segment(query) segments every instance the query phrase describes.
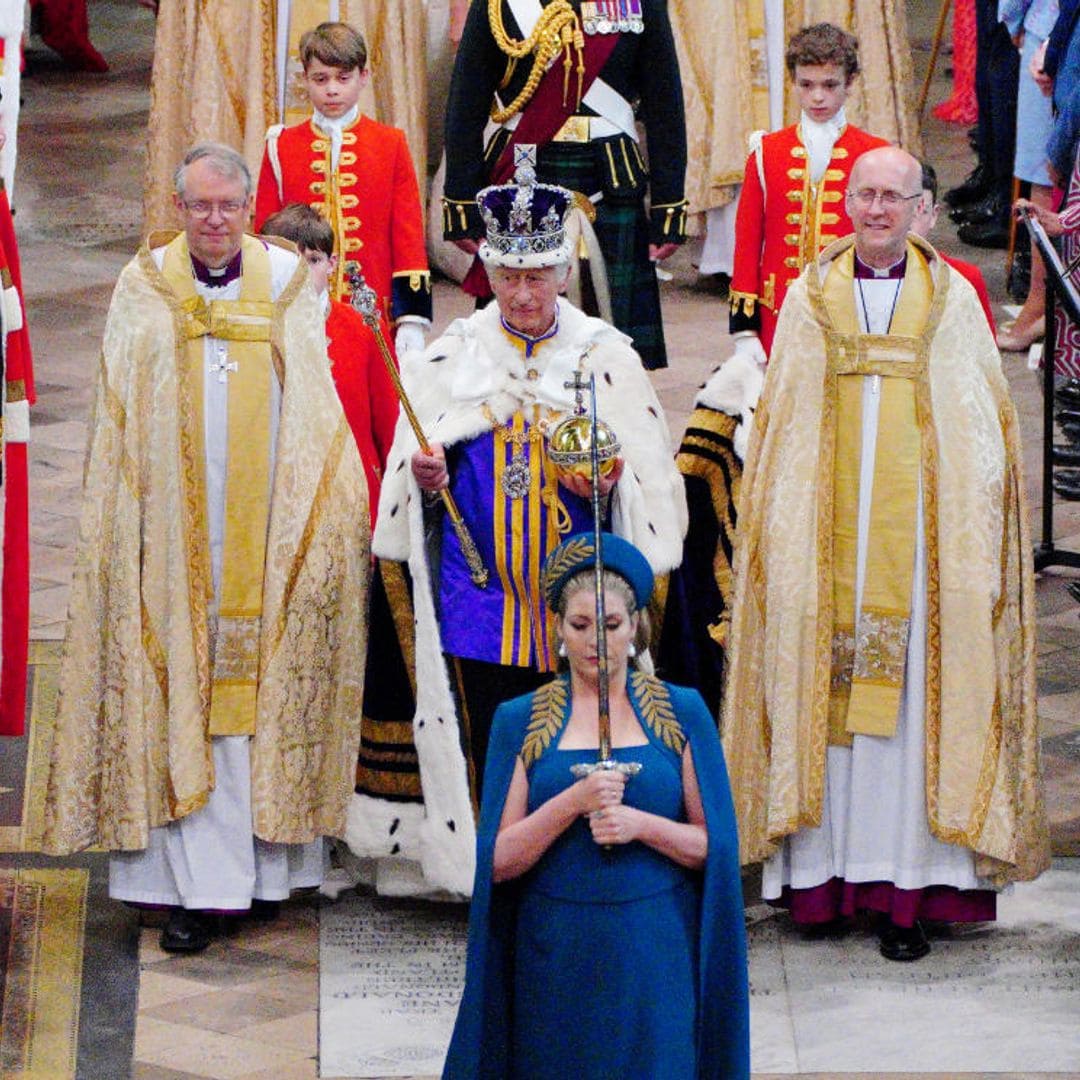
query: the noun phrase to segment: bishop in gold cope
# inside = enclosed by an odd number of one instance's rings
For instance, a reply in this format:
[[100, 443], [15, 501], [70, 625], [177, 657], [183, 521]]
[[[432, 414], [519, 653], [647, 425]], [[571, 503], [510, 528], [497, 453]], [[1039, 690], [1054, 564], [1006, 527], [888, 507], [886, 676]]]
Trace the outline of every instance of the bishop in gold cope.
[[245, 234], [253, 188], [243, 158], [225, 146], [206, 144], [191, 149], [177, 170], [175, 200], [185, 231], [153, 236], [122, 272], [110, 305], [96, 392], [46, 805], [45, 850], [65, 855], [95, 844], [110, 851], [110, 896], [130, 902], [171, 908], [161, 946], [177, 952], [206, 948], [212, 924], [203, 912], [270, 910], [295, 887], [319, 885], [324, 869], [324, 837], [343, 835], [358, 746], [369, 553], [367, 494], [362, 465], [331, 380], [321, 309], [295, 248]]

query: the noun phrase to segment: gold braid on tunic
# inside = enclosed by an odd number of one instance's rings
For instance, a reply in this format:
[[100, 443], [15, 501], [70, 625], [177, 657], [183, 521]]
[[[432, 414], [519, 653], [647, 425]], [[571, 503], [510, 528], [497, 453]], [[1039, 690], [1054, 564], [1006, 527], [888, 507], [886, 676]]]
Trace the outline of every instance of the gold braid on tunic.
[[[507, 35], [502, 16], [502, 0], [488, 0], [489, 22], [493, 37], [500, 50], [511, 59], [499, 90], [507, 86], [517, 61], [532, 54], [533, 60], [529, 75], [520, 93], [504, 109], [493, 103], [490, 116], [493, 122], [501, 125], [522, 110], [532, 97], [551, 62], [565, 49], [563, 99], [565, 105], [572, 68], [576, 71], [578, 80], [577, 105], [582, 101], [584, 69], [584, 37], [579, 18], [568, 0], [556, 0], [543, 9], [532, 32], [525, 39], [517, 40]], [[573, 61], [572, 50], [577, 59], [576, 68]]]

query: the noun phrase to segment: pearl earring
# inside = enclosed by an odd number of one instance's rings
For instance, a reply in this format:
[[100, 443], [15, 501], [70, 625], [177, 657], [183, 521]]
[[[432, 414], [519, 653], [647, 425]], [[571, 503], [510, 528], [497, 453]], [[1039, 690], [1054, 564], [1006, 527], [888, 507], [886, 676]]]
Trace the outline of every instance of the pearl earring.
[[627, 654], [630, 659], [637, 657], [637, 650], [635, 644], [631, 642], [628, 647]]
[[564, 658], [568, 655], [565, 640], [559, 639], [557, 647], [557, 653], [559, 657]]

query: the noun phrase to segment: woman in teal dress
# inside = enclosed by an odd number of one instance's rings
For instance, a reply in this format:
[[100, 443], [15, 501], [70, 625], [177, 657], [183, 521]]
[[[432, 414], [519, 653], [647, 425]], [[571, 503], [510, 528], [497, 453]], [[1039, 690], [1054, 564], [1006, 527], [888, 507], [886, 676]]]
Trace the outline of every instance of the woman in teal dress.
[[477, 871], [470, 921], [466, 984], [443, 1076], [455, 1080], [479, 1078], [670, 1080], [749, 1077], [746, 945], [734, 815], [716, 727], [697, 692], [664, 683], [634, 665], [645, 649], [644, 609], [652, 590], [652, 573], [638, 549], [614, 536], [604, 536], [604, 581], [613, 759], [642, 766], [637, 774], [602, 769], [576, 780], [570, 766], [596, 761], [598, 743], [598, 677], [595, 598], [595, 550], [591, 534], [578, 534], [552, 552], [545, 570], [546, 592], [568, 671], [537, 691], [499, 706], [493, 725], [478, 833]]

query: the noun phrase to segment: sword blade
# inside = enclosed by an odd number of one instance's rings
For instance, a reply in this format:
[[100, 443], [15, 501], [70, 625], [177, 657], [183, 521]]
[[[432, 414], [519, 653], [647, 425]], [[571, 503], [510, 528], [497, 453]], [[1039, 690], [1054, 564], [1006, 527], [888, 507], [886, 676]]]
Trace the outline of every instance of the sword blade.
[[590, 454], [591, 462], [591, 489], [595, 548], [596, 552], [595, 575], [595, 607], [598, 672], [598, 758], [602, 763], [611, 759], [611, 727], [609, 693], [609, 668], [606, 631], [606, 600], [603, 584], [603, 572], [602, 529], [597, 411], [595, 373], [590, 378], [591, 422]]

